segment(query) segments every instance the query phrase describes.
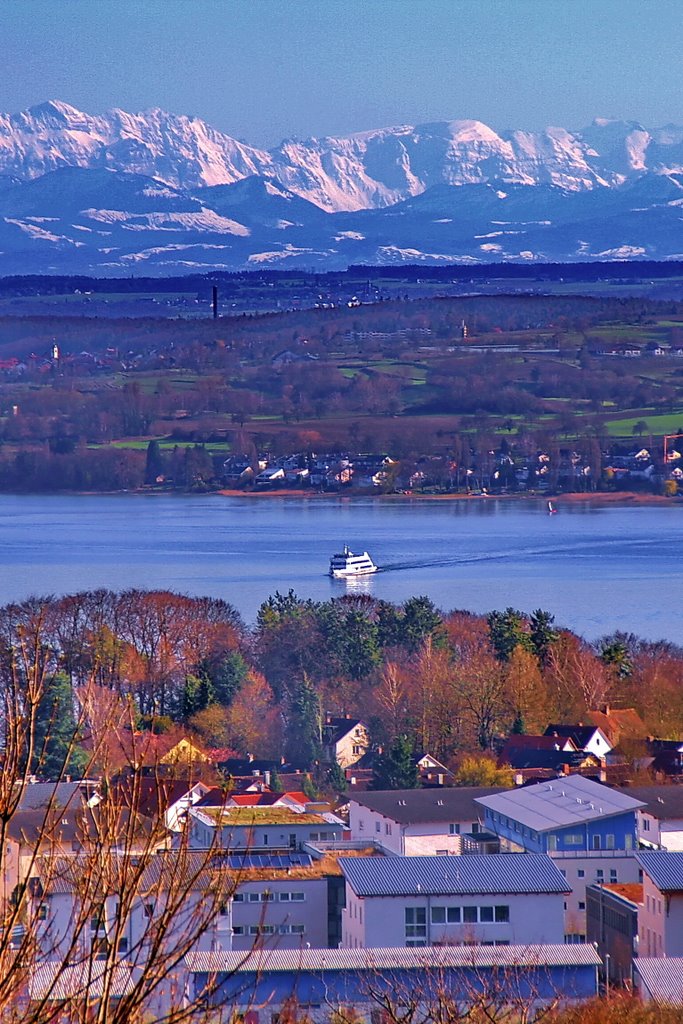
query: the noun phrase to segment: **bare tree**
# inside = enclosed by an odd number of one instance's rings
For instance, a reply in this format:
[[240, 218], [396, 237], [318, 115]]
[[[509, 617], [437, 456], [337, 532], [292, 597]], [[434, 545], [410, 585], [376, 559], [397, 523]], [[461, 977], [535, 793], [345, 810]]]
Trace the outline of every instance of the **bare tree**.
[[[191, 850], [189, 834], [168, 832], [161, 806], [151, 813], [141, 799], [150, 771], [129, 767], [124, 786], [117, 783], [109, 755], [111, 733], [126, 731], [133, 750], [131, 762], [137, 764], [133, 706], [113, 692], [96, 686], [92, 677], [71, 691], [68, 708], [54, 682], [64, 683], [63, 656], [50, 625], [50, 603], [37, 601], [2, 610], [0, 661], [0, 699], [2, 703], [2, 768], [0, 783], [0, 1020], [21, 1024], [42, 1024], [47, 1019], [134, 1024], [148, 1018], [172, 1024], [196, 1017], [197, 1003], [186, 993], [180, 969], [188, 951], [229, 947], [231, 896], [240, 879], [228, 869], [223, 850]], [[65, 784], [67, 768], [77, 762], [89, 783]], [[163, 770], [158, 763], [150, 773], [161, 788]], [[33, 780], [46, 775], [47, 763], [54, 765], [45, 784]]]

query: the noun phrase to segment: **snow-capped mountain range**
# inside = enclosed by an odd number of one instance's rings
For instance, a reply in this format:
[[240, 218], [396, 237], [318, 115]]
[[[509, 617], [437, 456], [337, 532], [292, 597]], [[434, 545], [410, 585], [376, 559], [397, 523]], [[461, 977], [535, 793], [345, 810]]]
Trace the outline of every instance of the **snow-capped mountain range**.
[[350, 262], [540, 260], [680, 257], [683, 252], [683, 126], [646, 129], [637, 123], [597, 119], [581, 132], [551, 127], [542, 132], [496, 131], [478, 121], [462, 120], [380, 129], [340, 138], [288, 140], [268, 151], [247, 145], [195, 118], [151, 110], [135, 115], [116, 109], [102, 115], [88, 115], [63, 102], [51, 101], [14, 115], [0, 114], [0, 273], [91, 271], [110, 274], [137, 266], [152, 274], [215, 266], [230, 269], [263, 264], [341, 267]]

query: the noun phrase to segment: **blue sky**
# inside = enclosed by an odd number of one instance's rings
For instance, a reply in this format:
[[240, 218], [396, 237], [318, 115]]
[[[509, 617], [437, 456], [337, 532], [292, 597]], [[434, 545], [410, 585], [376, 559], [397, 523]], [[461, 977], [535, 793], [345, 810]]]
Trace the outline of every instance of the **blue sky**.
[[475, 117], [496, 128], [536, 129], [552, 124], [579, 129], [597, 115], [639, 120], [649, 127], [683, 120], [681, 85], [683, 66], [683, 2], [679, 0], [0, 0], [0, 110], [14, 112], [49, 98], [60, 98], [94, 114], [113, 106], [136, 111], [154, 106], [203, 117], [215, 126], [258, 145], [273, 145], [285, 137], [344, 133], [392, 124]]

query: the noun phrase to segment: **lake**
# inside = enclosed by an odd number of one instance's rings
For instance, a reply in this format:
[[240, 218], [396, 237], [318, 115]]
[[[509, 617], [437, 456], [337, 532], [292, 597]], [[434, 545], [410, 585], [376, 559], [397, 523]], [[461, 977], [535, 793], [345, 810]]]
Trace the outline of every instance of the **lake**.
[[[683, 531], [683, 506], [667, 505], [628, 507], [558, 501], [558, 514], [550, 516], [543, 500], [386, 501], [357, 498], [302, 499], [120, 494], [103, 496], [53, 495], [0, 495], [0, 603], [23, 599], [31, 594], [59, 594], [94, 588], [159, 588], [224, 597], [251, 623], [261, 602], [276, 589], [322, 600], [349, 592], [365, 592], [396, 602], [425, 593], [442, 609], [463, 608], [481, 612], [512, 605], [528, 612], [539, 607], [554, 613], [557, 621], [592, 639], [618, 628], [652, 639], [665, 638], [682, 643], [683, 576], [678, 545]], [[330, 556], [346, 542], [355, 552], [367, 549], [383, 572], [349, 583], [331, 580], [326, 574]]]

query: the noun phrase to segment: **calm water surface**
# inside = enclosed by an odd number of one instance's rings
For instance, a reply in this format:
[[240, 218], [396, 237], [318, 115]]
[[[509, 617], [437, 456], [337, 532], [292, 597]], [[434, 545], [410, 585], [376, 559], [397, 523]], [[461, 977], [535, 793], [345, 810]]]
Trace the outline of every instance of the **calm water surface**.
[[[548, 516], [545, 501], [384, 502], [359, 499], [226, 498], [219, 496], [0, 496], [0, 604], [34, 594], [65, 593], [92, 588], [159, 588], [224, 597], [251, 622], [261, 601], [278, 589], [321, 600], [348, 592], [367, 592], [398, 603], [415, 594], [427, 594], [441, 609], [464, 608], [479, 612], [513, 605], [526, 611], [541, 607], [554, 613], [558, 622], [592, 638], [617, 628], [682, 643], [683, 578], [679, 547], [683, 529], [683, 506], [623, 507], [559, 503], [558, 515]], [[358, 552], [366, 548], [383, 572], [349, 584], [326, 577], [329, 557], [345, 543]]]

